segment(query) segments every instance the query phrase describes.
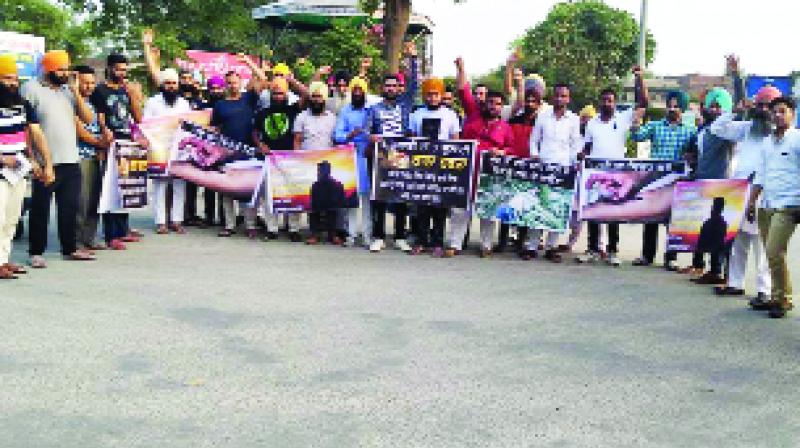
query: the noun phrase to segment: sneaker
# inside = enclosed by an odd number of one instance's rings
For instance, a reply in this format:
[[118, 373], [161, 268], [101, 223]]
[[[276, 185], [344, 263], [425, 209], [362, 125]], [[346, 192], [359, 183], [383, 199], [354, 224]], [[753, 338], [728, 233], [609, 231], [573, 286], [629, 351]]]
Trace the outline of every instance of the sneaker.
[[44, 257], [40, 255], [33, 255], [35, 256], [31, 256], [30, 261], [29, 263], [32, 268], [37, 269], [42, 269], [47, 267], [47, 263]]
[[606, 259], [606, 263], [612, 266], [617, 267], [621, 266], [621, 261], [618, 257], [616, 253], [611, 252], [607, 255]]
[[412, 248], [405, 239], [399, 239], [394, 241], [394, 248], [398, 250], [400, 250], [404, 252], [409, 252], [413, 249]]
[[581, 264], [588, 263], [593, 263], [599, 260], [600, 257], [598, 253], [593, 251], [588, 251], [583, 254], [576, 256], [575, 259], [576, 262]]
[[383, 239], [376, 239], [374, 240], [373, 240], [369, 247], [369, 251], [377, 253], [384, 249], [384, 243]]
[[638, 257], [632, 261], [632, 265], [635, 266], [651, 266], [654, 262], [643, 257]]

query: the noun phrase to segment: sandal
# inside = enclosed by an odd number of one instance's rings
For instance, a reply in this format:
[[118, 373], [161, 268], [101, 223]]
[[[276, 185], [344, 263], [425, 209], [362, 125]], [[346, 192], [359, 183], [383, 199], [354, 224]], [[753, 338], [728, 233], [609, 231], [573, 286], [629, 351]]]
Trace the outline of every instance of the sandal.
[[86, 252], [79, 250], [67, 255], [63, 255], [64, 260], [71, 261], [93, 261], [97, 259], [94, 256]]
[[4, 268], [14, 274], [27, 274], [28, 272], [23, 266], [12, 263], [9, 262], [2, 266], [0, 266], [0, 269]]
[[158, 225], [156, 229], [156, 233], [161, 235], [168, 234], [169, 232], [169, 230], [167, 226], [163, 224], [159, 225]]
[[0, 266], [0, 280], [5, 280], [18, 279], [18, 276], [15, 275], [14, 272], [8, 269], [3, 266]]
[[185, 229], [180, 223], [175, 223], [177, 224], [172, 224], [169, 228], [169, 229], [178, 234], [186, 234], [186, 230]]
[[119, 239], [114, 239], [109, 243], [109, 247], [113, 250], [126, 250], [126, 245]]

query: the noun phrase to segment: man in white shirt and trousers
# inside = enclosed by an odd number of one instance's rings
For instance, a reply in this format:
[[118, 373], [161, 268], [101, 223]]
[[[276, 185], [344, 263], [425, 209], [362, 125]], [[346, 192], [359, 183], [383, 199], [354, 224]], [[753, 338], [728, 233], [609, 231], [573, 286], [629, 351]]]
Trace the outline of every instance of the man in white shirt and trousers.
[[[544, 112], [538, 117], [530, 138], [530, 147], [531, 157], [545, 163], [559, 164], [563, 166], [574, 165], [577, 161], [577, 157], [583, 146], [583, 138], [581, 137], [579, 117], [567, 109], [570, 99], [570, 91], [568, 86], [564, 84], [558, 84], [554, 86], [552, 108]], [[563, 260], [557, 250], [559, 233], [548, 231], [545, 246], [545, 258], [557, 263]], [[530, 250], [535, 250], [531, 245], [540, 240], [542, 229], [530, 229], [527, 244]]]

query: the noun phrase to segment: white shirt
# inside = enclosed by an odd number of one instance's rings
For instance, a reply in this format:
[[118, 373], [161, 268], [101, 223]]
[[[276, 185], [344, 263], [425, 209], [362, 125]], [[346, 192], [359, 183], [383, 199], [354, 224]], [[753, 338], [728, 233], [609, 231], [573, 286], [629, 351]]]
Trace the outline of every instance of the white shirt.
[[412, 133], [416, 136], [427, 137], [424, 132], [423, 123], [427, 120], [438, 120], [438, 139], [443, 140], [451, 139], [460, 132], [460, 123], [457, 114], [452, 110], [444, 106], [440, 106], [437, 110], [430, 110], [426, 107], [418, 109], [411, 114], [409, 120], [409, 125]]
[[552, 108], [540, 113], [530, 137], [530, 148], [532, 156], [538, 156], [543, 163], [555, 163], [563, 165], [571, 165], [577, 161], [577, 155], [582, 149], [583, 139], [580, 134], [580, 126], [579, 117], [568, 109], [561, 118], [557, 118]]
[[143, 111], [143, 118], [145, 119], [157, 117], [166, 115], [190, 112], [192, 110], [190, 104], [183, 98], [179, 96], [176, 101], [172, 106], [168, 105], [164, 99], [162, 94], [160, 93], [148, 99], [145, 104]]
[[592, 143], [591, 152], [589, 158], [596, 159], [617, 159], [624, 158], [627, 150], [626, 143], [629, 131], [632, 125], [633, 119], [634, 109], [632, 108], [622, 112], [616, 112], [609, 121], [603, 121], [599, 114], [588, 122], [585, 131], [585, 143]]
[[302, 141], [301, 150], [308, 150], [327, 149], [333, 147], [333, 136], [337, 120], [337, 116], [328, 110], [324, 110], [322, 114], [316, 116], [307, 108], [296, 117], [294, 125], [293, 132], [302, 134]]
[[746, 179], [757, 170], [761, 162], [761, 153], [765, 137], [751, 135], [750, 131], [752, 126], [752, 121], [734, 121], [735, 114], [731, 113], [725, 113], [716, 119], [708, 128], [711, 133], [723, 139], [735, 142], [737, 142], [731, 164], [731, 173], [730, 177], [734, 179]]
[[776, 141], [775, 137], [771, 136], [764, 139], [761, 146], [761, 163], [757, 170], [753, 184], [762, 186], [762, 207], [780, 209], [800, 206], [800, 129], [788, 129], [780, 141]]

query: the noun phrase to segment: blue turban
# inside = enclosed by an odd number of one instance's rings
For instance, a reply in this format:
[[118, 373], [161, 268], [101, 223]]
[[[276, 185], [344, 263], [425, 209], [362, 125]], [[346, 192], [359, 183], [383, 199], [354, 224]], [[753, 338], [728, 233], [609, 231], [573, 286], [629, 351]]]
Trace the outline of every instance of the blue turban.
[[689, 98], [685, 91], [678, 90], [674, 90], [668, 92], [666, 96], [666, 104], [669, 104], [673, 98], [677, 99], [678, 106], [681, 110], [685, 112], [688, 108]]

